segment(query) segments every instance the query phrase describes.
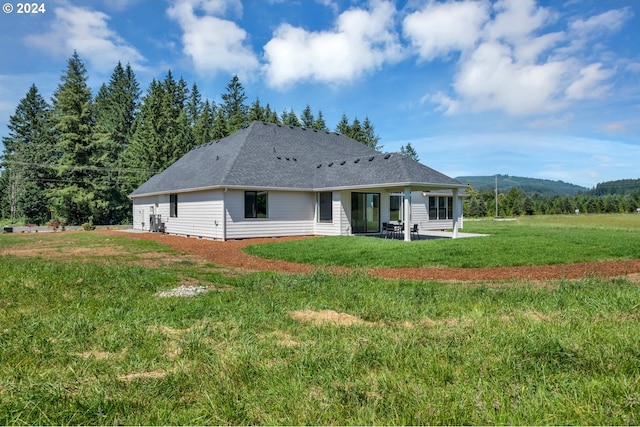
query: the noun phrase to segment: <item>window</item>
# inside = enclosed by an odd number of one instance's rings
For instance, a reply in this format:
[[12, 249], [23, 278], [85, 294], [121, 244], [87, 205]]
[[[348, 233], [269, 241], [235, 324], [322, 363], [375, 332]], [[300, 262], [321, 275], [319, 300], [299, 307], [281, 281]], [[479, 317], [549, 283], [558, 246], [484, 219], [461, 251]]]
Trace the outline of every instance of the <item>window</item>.
[[390, 221], [402, 221], [401, 212], [402, 200], [402, 196], [398, 195], [390, 195]]
[[170, 194], [170, 217], [178, 217], [178, 195], [176, 194]]
[[268, 192], [260, 191], [245, 191], [245, 218], [268, 218]]
[[429, 197], [429, 220], [438, 220], [453, 219], [453, 197]]
[[332, 222], [332, 192], [319, 192], [317, 195], [317, 204], [318, 210], [317, 214], [318, 222]]

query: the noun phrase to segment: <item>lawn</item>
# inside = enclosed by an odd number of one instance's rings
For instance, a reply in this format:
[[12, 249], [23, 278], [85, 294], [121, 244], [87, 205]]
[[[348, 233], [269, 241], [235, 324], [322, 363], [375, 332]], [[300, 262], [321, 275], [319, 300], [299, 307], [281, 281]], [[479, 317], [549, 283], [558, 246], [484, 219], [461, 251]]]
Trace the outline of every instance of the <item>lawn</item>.
[[521, 217], [514, 221], [497, 221], [490, 219], [475, 221], [465, 221], [464, 232], [490, 234], [486, 237], [458, 239], [438, 239], [407, 242], [369, 237], [327, 237], [298, 241], [277, 242], [247, 247], [245, 251], [250, 254], [266, 258], [326, 266], [371, 267], [419, 267], [434, 266], [457, 267], [484, 267], [541, 265], [640, 258], [640, 214], [623, 215], [590, 215]]
[[[0, 255], [0, 425], [135, 424], [158, 425], [278, 424], [282, 425], [463, 424], [578, 424], [587, 425], [638, 424], [640, 420], [640, 284], [629, 279], [585, 279], [547, 282], [472, 283], [461, 284], [373, 279], [363, 274], [333, 275], [320, 269], [309, 275], [231, 272], [188, 254], [172, 251], [157, 243], [85, 232], [0, 236], [0, 254], [10, 249], [14, 255]], [[181, 287], [203, 286], [208, 291], [192, 297], [160, 297], [158, 293]], [[489, 230], [497, 235], [504, 225]]]

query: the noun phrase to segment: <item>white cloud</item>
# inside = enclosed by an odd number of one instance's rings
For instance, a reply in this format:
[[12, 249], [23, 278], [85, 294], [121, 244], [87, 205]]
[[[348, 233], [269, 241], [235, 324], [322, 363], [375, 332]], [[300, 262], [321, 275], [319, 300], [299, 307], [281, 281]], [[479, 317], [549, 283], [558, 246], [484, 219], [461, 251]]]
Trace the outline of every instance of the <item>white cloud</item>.
[[473, 47], [479, 39], [481, 28], [488, 19], [489, 8], [487, 2], [455, 2], [453, 3], [429, 3], [422, 9], [408, 15], [403, 22], [403, 30], [410, 40], [412, 45], [418, 52], [420, 60], [431, 60], [442, 55], [447, 55], [453, 51], [464, 51]]
[[112, 69], [118, 61], [131, 64], [133, 68], [144, 68], [140, 65], [146, 60], [135, 48], [130, 45], [108, 26], [109, 16], [101, 12], [74, 6], [68, 5], [54, 8], [54, 18], [49, 32], [42, 34], [34, 34], [26, 37], [26, 42], [50, 54], [59, 55], [71, 55], [75, 51], [94, 68], [99, 71], [106, 72]]
[[281, 88], [287, 85], [306, 80], [315, 80], [327, 83], [350, 81], [367, 72], [377, 69], [387, 62], [395, 62], [402, 58], [402, 48], [393, 29], [395, 10], [393, 3], [386, 1], [372, 1], [369, 10], [356, 8], [344, 12], [338, 16], [335, 26], [331, 31], [312, 32], [286, 24], [280, 25], [275, 31], [272, 38], [264, 47], [267, 63], [264, 67], [268, 83], [272, 86]]
[[[242, 14], [242, 4], [238, 1], [210, 0], [177, 0], [167, 11], [169, 17], [177, 21], [183, 30], [182, 40], [184, 53], [191, 57], [196, 69], [200, 73], [214, 73], [221, 71], [245, 76], [258, 68], [258, 60], [252, 50], [247, 44], [248, 36], [247, 32], [232, 21], [223, 19], [215, 15], [223, 15], [229, 12]], [[203, 12], [205, 16], [200, 16]]]
[[602, 63], [597, 63], [586, 66], [580, 70], [579, 77], [568, 86], [566, 90], [567, 99], [577, 100], [586, 99], [595, 99], [600, 98], [607, 94], [610, 86], [603, 83], [614, 74], [614, 70], [608, 70], [602, 69]]
[[452, 80], [451, 93], [441, 91], [423, 96], [436, 105], [436, 111], [452, 114], [465, 111], [478, 111], [499, 110], [515, 116], [537, 115], [559, 110], [576, 101], [601, 97], [611, 91], [609, 81], [615, 74], [615, 68], [604, 64], [604, 59], [598, 62], [586, 59], [590, 56], [589, 46], [581, 42], [582, 38], [618, 30], [632, 13], [627, 9], [613, 10], [585, 19], [574, 19], [568, 22], [566, 31], [548, 31], [551, 25], [558, 23], [559, 15], [550, 9], [540, 6], [533, 0], [498, 0], [489, 8], [486, 3], [465, 0], [457, 2], [449, 1], [443, 3], [429, 2], [421, 9], [406, 16], [403, 23], [404, 34], [408, 37], [421, 60], [430, 61], [447, 58], [458, 52], [457, 71]]

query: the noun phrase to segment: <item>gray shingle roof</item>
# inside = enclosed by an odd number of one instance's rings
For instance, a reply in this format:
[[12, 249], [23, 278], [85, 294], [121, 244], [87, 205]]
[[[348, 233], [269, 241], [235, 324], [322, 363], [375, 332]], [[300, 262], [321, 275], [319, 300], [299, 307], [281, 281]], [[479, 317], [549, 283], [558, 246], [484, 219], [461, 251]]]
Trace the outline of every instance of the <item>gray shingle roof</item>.
[[186, 191], [198, 189], [227, 187], [296, 189], [305, 190], [327, 190], [341, 188], [405, 184], [426, 185], [443, 188], [462, 187], [461, 183], [451, 178], [400, 154], [382, 154], [352, 139], [337, 133], [270, 124], [254, 121], [246, 127], [223, 139], [196, 147], [162, 172], [154, 176], [131, 193], [132, 197], [151, 194]]

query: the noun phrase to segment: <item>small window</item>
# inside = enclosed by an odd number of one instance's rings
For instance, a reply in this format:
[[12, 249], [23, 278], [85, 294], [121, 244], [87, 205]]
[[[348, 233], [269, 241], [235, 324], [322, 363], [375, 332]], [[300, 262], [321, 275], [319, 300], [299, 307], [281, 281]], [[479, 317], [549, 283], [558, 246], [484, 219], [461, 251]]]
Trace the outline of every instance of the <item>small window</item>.
[[258, 191], [245, 191], [245, 218], [268, 218], [268, 192]]
[[328, 223], [332, 222], [332, 192], [320, 192], [317, 197], [318, 215], [318, 222], [324, 222]]
[[176, 194], [170, 194], [170, 217], [178, 217], [178, 195]]

